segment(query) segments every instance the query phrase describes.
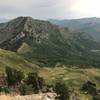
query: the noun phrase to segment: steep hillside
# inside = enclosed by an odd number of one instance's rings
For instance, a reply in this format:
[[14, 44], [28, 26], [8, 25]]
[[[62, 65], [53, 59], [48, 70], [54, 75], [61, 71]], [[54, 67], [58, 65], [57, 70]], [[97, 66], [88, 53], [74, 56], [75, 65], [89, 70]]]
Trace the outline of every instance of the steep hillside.
[[27, 73], [33, 70], [34, 70], [38, 69], [38, 66], [31, 63], [25, 60], [24, 58], [13, 52], [0, 49], [0, 73], [4, 72], [6, 67], [10, 67], [14, 68], [18, 70], [20, 70], [25, 73]]
[[91, 18], [85, 18], [79, 19], [65, 20], [55, 20], [53, 19], [49, 20], [51, 23], [62, 26], [66, 27], [70, 27], [68, 28], [72, 29], [76, 31], [79, 31], [88, 33], [92, 36], [93, 36], [95, 40], [100, 42], [99, 39], [100, 41], [100, 18], [96, 18], [95, 17]]
[[36, 20], [30, 17], [19, 17], [7, 23], [0, 24], [0, 47], [3, 49], [14, 51], [15, 51], [24, 56], [28, 61], [32, 62], [41, 66], [53, 66], [57, 64], [58, 63], [65, 64], [69, 64], [74, 65], [72, 64], [79, 65], [77, 64], [88, 65], [92, 65], [99, 66], [100, 64], [99, 57], [100, 59], [100, 44], [94, 41], [92, 37], [92, 36], [89, 35], [83, 32], [72, 32], [67, 29], [69, 28], [63, 28], [59, 26], [55, 25], [52, 25], [50, 22], [46, 21]]

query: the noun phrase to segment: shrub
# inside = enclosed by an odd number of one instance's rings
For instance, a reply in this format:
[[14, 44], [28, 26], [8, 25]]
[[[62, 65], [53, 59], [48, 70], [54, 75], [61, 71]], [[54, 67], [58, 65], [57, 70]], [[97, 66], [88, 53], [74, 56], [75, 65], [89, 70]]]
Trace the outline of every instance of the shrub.
[[10, 89], [8, 87], [4, 87], [3, 90], [5, 93], [9, 94], [10, 93]]
[[6, 77], [8, 85], [8, 86], [15, 85], [15, 84], [19, 84], [24, 77], [24, 74], [21, 72], [15, 69], [8, 67], [6, 67], [6, 71], [7, 79]]
[[68, 100], [70, 95], [69, 96], [69, 91], [68, 87], [67, 87], [65, 82], [64, 81], [60, 79], [61, 80], [57, 80], [55, 84], [54, 90], [57, 94], [59, 97], [57, 97], [61, 100]]
[[10, 93], [10, 89], [7, 87], [0, 87], [0, 92], [3, 92], [7, 94]]
[[20, 94], [21, 95], [26, 95], [33, 94], [33, 90], [31, 85], [23, 84], [21, 84], [19, 88]]
[[32, 85], [33, 89], [33, 91], [37, 93], [38, 92], [41, 90], [42, 90], [43, 86], [44, 88], [45, 83], [44, 79], [41, 77], [40, 78], [36, 72], [32, 72], [34, 73], [29, 73], [26, 81], [28, 85]]
[[85, 92], [91, 95], [96, 95], [96, 84], [89, 81], [84, 84], [83, 85], [81, 89], [81, 91]]

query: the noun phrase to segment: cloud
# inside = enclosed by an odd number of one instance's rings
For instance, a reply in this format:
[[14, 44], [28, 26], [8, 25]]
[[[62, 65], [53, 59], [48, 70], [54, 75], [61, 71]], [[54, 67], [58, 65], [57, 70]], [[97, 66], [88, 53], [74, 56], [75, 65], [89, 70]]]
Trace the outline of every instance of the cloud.
[[[92, 3], [92, 6], [91, 3], [93, 1], [91, 0], [0, 0], [0, 17], [7, 16], [9, 17], [7, 18], [13, 18], [19, 16], [32, 16], [33, 18], [42, 19], [56, 18], [58, 19], [75, 18], [87, 16], [92, 16], [96, 14], [94, 10], [94, 14], [91, 9], [88, 9], [90, 6], [91, 5], [91, 8], [94, 4], [96, 5], [95, 1], [98, 3], [100, 3], [100, 2], [97, 2], [98, 1], [100, 0], [96, 0]], [[94, 7], [98, 8], [96, 6]], [[92, 13], [89, 13], [90, 12]]]

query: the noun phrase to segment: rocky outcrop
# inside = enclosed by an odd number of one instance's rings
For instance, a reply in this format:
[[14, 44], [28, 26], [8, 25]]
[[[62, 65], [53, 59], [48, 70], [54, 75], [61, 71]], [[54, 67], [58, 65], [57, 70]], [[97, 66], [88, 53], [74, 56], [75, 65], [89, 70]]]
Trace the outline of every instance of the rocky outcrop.
[[56, 93], [42, 93], [38, 94], [35, 94], [22, 96], [18, 95], [16, 96], [4, 95], [0, 95], [0, 100], [55, 100], [56, 96], [57, 96]]
[[23, 96], [16, 96], [11, 100], [55, 100], [56, 94], [54, 93], [48, 93], [42, 94], [43, 93], [39, 94], [36, 94]]

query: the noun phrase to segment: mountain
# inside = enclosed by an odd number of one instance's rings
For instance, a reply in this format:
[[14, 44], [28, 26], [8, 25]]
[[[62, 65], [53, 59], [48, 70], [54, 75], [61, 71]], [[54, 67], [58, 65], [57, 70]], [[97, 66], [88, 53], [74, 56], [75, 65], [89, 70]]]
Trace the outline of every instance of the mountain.
[[12, 20], [6, 23], [1, 23], [0, 26], [0, 48], [16, 52], [22, 56], [27, 60], [32, 63], [37, 64], [41, 66], [53, 66], [59, 63], [62, 64], [79, 65], [90, 65], [99, 66], [100, 64], [100, 44], [93, 39], [93, 37], [86, 33], [82, 32], [77, 32], [71, 31], [67, 28], [62, 27], [55, 25], [54, 25], [47, 21], [37, 20], [30, 17], [19, 17], [17, 18]]
[[50, 19], [49, 21], [54, 24], [66, 27], [68, 27], [72, 30], [77, 31], [85, 32], [91, 35], [95, 40], [100, 42], [100, 18], [92, 17], [94, 18], [84, 18], [78, 19], [64, 20], [60, 20]]
[[[100, 87], [100, 43], [96, 41], [95, 40], [91, 35], [85, 32], [79, 32], [68, 29], [70, 28], [63, 27], [56, 25], [54, 25], [47, 21], [37, 20], [30, 17], [19, 17], [17, 18], [12, 20], [8, 22], [0, 24], [0, 74], [5, 73], [5, 69], [7, 66], [10, 67], [23, 71], [25, 75], [25, 79], [20, 83], [24, 83], [26, 79], [29, 72], [37, 71], [39, 76], [44, 79], [44, 83], [45, 82], [47, 87], [51, 87], [54, 86], [58, 79], [62, 78], [71, 91], [75, 88], [75, 97], [77, 94], [77, 96], [80, 100], [84, 99], [85, 100], [91, 100], [93, 96], [82, 91], [81, 90], [85, 83], [89, 82], [93, 84], [97, 90], [98, 91]], [[28, 92], [29, 90], [30, 86], [29, 88], [28, 86]], [[11, 92], [13, 92], [12, 89]]]

